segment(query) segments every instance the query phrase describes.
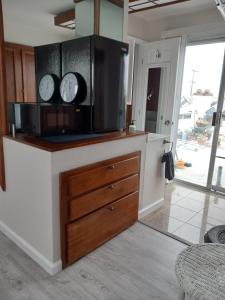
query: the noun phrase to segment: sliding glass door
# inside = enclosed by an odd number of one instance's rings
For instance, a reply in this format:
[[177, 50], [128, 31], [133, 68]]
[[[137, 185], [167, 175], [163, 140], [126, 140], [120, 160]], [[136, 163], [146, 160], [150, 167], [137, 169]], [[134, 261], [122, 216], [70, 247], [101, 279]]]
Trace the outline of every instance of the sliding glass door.
[[213, 115], [213, 126], [215, 126], [210, 163], [207, 187], [217, 191], [225, 192], [225, 55], [224, 53], [223, 69], [221, 78], [220, 89], [218, 100], [217, 111]]
[[176, 151], [176, 178], [180, 180], [201, 186], [218, 189], [218, 187], [225, 189], [225, 113], [222, 112], [225, 110], [224, 101], [225, 76], [223, 64], [224, 59], [225, 43], [211, 43], [209, 44], [204, 44], [188, 46], [186, 50], [182, 94], [179, 118]]

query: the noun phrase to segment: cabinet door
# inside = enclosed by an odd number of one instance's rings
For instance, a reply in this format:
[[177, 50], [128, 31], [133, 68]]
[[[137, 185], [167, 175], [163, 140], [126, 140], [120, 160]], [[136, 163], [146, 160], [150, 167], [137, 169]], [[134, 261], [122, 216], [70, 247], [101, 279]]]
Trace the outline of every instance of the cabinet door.
[[22, 102], [23, 100], [23, 86], [22, 73], [21, 52], [19, 49], [8, 46], [6, 46], [5, 49], [5, 53], [6, 75], [6, 83], [7, 101], [10, 102]]
[[[61, 54], [60, 45], [61, 44], [58, 43], [54, 44], [35, 47], [35, 61], [36, 67], [35, 65], [36, 71], [36, 88], [38, 92], [38, 87], [38, 86], [41, 79], [45, 74], [52, 74], [56, 75], [60, 80], [61, 78]], [[37, 93], [37, 98], [38, 102], [42, 102], [42, 100], [39, 94], [40, 93]], [[59, 99], [54, 99], [57, 100]]]
[[34, 51], [30, 50], [23, 50], [22, 48], [22, 60], [23, 80], [24, 100], [24, 102], [36, 102], [36, 89], [35, 84], [36, 86], [35, 75], [35, 60]]
[[63, 261], [64, 266], [72, 263], [78, 259], [85, 255], [133, 224], [137, 221], [138, 215], [138, 199], [139, 195], [138, 192], [135, 192], [109, 205], [108, 205], [85, 217], [76, 222], [68, 224], [66, 228], [66, 234], [67, 238], [66, 247], [67, 248], [66, 255], [66, 259], [67, 260]]
[[87, 89], [87, 94], [86, 98], [82, 103], [82, 105], [90, 105], [91, 103], [91, 72], [90, 67], [91, 63], [90, 48], [90, 39], [91, 38], [87, 37], [86, 38], [78, 39], [67, 41], [62, 43], [62, 76], [69, 72], [76, 72], [80, 74], [82, 76], [86, 83]]
[[119, 130], [125, 128], [125, 112], [126, 90], [127, 67], [128, 59], [128, 47], [126, 44], [96, 36], [93, 39], [94, 79], [94, 84], [93, 88], [94, 104], [95, 111], [94, 116], [94, 129], [97, 131], [108, 131]]

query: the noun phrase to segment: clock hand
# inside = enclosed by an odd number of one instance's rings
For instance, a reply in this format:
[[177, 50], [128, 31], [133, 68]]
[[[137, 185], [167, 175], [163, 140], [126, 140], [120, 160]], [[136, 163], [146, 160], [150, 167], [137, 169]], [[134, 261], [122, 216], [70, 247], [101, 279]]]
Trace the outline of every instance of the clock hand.
[[47, 96], [48, 89], [49, 85], [49, 83], [47, 83], [46, 91], [45, 95]]

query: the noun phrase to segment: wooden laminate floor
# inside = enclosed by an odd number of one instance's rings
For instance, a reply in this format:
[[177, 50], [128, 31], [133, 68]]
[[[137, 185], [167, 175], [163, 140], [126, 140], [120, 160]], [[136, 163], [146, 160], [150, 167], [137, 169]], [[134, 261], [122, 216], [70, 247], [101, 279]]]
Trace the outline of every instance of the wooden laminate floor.
[[177, 296], [178, 288], [174, 272], [174, 265], [177, 254], [185, 248], [184, 245], [149, 228], [143, 224], [137, 223], [132, 227], [65, 270], [55, 276], [51, 277], [0, 232], [0, 300], [96, 300], [176, 300]]

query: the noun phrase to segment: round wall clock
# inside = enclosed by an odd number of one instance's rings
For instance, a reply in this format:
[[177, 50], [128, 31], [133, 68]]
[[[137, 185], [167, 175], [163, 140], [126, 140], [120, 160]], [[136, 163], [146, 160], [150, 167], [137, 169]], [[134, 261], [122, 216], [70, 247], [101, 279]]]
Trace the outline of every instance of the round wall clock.
[[40, 80], [38, 88], [40, 97], [43, 100], [41, 101], [47, 102], [53, 99], [57, 92], [58, 87], [58, 83], [59, 81], [57, 76], [53, 74], [45, 74]]
[[75, 101], [78, 103], [80, 103], [85, 99], [86, 95], [86, 85], [84, 80], [81, 75], [77, 73], [70, 72], [66, 74], [65, 74], [61, 81], [60, 88], [60, 94], [63, 101], [67, 103], [71, 103]]

